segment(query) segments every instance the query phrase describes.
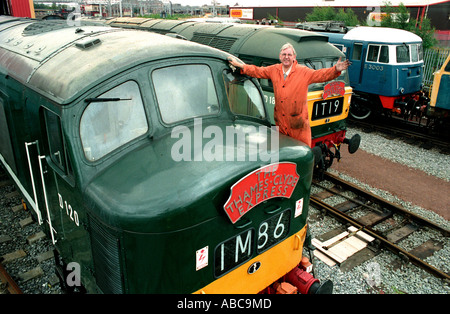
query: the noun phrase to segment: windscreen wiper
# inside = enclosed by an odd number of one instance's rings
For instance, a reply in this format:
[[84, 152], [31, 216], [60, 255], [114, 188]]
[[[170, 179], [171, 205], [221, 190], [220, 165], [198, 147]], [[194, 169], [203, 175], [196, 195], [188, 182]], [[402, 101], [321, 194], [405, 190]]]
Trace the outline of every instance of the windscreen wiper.
[[315, 66], [310, 59], [305, 59], [305, 64], [306, 64], [311, 68], [315, 70], [316, 70], [316, 67]]
[[124, 98], [126, 99], [118, 98], [88, 98], [84, 100], [86, 103], [99, 102], [112, 102], [121, 101], [132, 100], [132, 98]]

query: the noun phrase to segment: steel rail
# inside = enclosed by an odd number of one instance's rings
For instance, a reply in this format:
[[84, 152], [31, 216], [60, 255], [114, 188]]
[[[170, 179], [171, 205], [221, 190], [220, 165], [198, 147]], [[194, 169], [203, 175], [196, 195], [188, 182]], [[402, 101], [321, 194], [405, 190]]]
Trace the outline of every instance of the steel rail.
[[310, 200], [310, 204], [314, 205], [321, 209], [323, 209], [353, 225], [357, 228], [368, 234], [378, 240], [384, 246], [393, 252], [401, 257], [407, 258], [410, 262], [434, 275], [434, 276], [450, 281], [450, 276], [442, 271], [427, 263], [398, 246], [392, 243], [385, 238], [374, 231], [369, 227], [365, 226], [355, 219], [312, 196], [311, 196]]
[[10, 276], [4, 268], [2, 264], [0, 264], [0, 278], [1, 282], [4, 282], [7, 286], [7, 290], [12, 294], [24, 294], [16, 283]]
[[367, 199], [375, 202], [381, 205], [387, 209], [405, 216], [409, 218], [420, 225], [429, 227], [442, 233], [446, 237], [450, 237], [450, 231], [434, 223], [427, 219], [413, 213], [409, 211], [370, 192], [363, 190], [356, 185], [352, 183], [343, 180], [337, 176], [327, 172], [324, 172], [324, 180], [327, 180], [339, 185], [360, 195]]

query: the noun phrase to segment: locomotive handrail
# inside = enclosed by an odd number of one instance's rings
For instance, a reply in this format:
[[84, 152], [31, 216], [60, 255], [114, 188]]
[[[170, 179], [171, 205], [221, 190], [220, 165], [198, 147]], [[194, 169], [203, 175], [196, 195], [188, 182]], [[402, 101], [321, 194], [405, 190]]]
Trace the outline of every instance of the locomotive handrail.
[[44, 199], [47, 213], [48, 225], [49, 223], [51, 238], [52, 238], [52, 242], [54, 245], [57, 241], [55, 237], [54, 233], [57, 233], [52, 224], [50, 212], [48, 202], [46, 187], [44, 176], [44, 173], [42, 163], [42, 159], [46, 158], [45, 154], [44, 156], [38, 156], [40, 171], [43, 188]]
[[25, 145], [28, 164], [31, 178], [32, 187], [34, 199], [34, 207], [32, 203], [32, 206], [37, 214], [39, 226], [43, 223], [42, 219], [42, 215], [40, 210], [39, 208], [39, 204], [37, 198], [36, 188], [35, 185], [34, 174], [32, 169], [30, 156], [29, 151], [29, 146], [32, 145], [36, 145], [38, 150], [38, 156], [39, 154], [39, 149], [38, 140], [37, 140], [33, 142], [26, 142]]

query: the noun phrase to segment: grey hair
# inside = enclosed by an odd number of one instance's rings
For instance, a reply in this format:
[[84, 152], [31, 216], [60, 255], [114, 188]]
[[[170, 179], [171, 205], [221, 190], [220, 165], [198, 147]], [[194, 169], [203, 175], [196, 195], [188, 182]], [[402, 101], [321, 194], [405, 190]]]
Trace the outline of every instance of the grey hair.
[[280, 53], [284, 50], [288, 48], [291, 48], [295, 56], [297, 55], [295, 49], [292, 44], [288, 43], [287, 43], [283, 45], [280, 50]]

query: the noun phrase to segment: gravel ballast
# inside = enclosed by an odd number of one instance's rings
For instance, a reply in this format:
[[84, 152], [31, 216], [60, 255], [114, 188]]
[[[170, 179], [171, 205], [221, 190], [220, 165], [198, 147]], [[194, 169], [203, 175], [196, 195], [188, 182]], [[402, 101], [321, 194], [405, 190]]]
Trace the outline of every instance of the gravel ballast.
[[[385, 293], [394, 294], [398, 293], [419, 294], [446, 294], [450, 293], [449, 283], [435, 277], [414, 265], [404, 262], [401, 258], [387, 250], [383, 250], [379, 255], [347, 272], [341, 271], [338, 265], [330, 267], [317, 258], [313, 258], [315, 270], [315, 276], [322, 281], [329, 279], [334, 282], [334, 294], [375, 293]], [[389, 140], [376, 133], [366, 133], [359, 129], [348, 129], [348, 138], [357, 133], [362, 137], [360, 149], [377, 156], [417, 169], [446, 181], [450, 181], [450, 159], [448, 155], [441, 154], [436, 150], [428, 150], [396, 140]], [[433, 212], [412, 204], [393, 195], [387, 191], [376, 189], [354, 178], [331, 169], [329, 171], [391, 202], [399, 205], [414, 213], [450, 230], [450, 222]], [[317, 210], [310, 206], [309, 219], [310, 228], [312, 239], [340, 226], [332, 216], [325, 216]], [[445, 272], [450, 274], [450, 242], [445, 238], [444, 247], [424, 261]], [[432, 236], [437, 239], [441, 236], [434, 231], [415, 232], [413, 237], [409, 237], [399, 243], [400, 247], [409, 250], [423, 243]], [[338, 196], [325, 201], [331, 205], [342, 202]], [[311, 194], [321, 190], [317, 187], [313, 187]], [[308, 254], [306, 248], [304, 253]], [[447, 194], [442, 197], [449, 197]]]

